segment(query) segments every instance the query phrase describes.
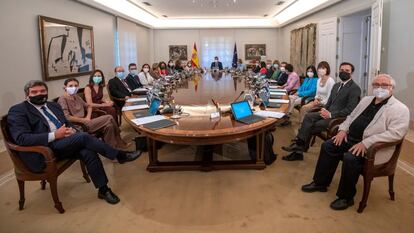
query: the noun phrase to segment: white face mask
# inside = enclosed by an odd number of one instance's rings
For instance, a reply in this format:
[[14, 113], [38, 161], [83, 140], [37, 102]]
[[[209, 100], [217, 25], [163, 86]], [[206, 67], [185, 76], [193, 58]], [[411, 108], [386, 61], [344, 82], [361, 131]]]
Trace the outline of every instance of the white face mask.
[[311, 78], [314, 77], [314, 73], [312, 72], [307, 72], [307, 76]]
[[325, 76], [327, 72], [326, 69], [321, 69], [323, 68], [319, 69], [318, 69], [317, 73], [318, 71], [318, 76]]
[[270, 66], [272, 65], [268, 64], [266, 65], [267, 69], [270, 69], [272, 67]]
[[275, 67], [273, 68], [277, 68], [276, 69], [280, 66], [277, 64], [272, 65]]
[[283, 72], [284, 72], [286, 71], [285, 67], [281, 66], [283, 67], [280, 67], [280, 71]]
[[78, 89], [78, 87], [66, 87], [66, 91], [69, 95], [73, 95], [77, 93]]
[[142, 70], [146, 73], [150, 72], [149, 71], [149, 68], [145, 68]]
[[373, 88], [373, 93], [375, 97], [380, 99], [384, 99], [390, 96], [390, 90], [381, 88], [375, 88], [374, 90]]

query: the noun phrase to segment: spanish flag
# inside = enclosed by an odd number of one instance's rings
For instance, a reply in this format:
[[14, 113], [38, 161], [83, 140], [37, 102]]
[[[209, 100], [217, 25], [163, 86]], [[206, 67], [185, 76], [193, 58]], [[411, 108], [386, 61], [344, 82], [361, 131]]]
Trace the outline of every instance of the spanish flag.
[[192, 57], [191, 62], [193, 67], [200, 68], [198, 56], [196, 45], [196, 44], [195, 42], [192, 50]]

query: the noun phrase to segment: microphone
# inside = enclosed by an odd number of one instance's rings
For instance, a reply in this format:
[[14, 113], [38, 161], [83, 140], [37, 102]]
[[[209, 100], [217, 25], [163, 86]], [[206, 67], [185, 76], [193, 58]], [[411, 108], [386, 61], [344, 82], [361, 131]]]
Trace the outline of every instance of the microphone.
[[242, 91], [241, 92], [238, 96], [233, 102], [235, 102], [246, 92], [244, 90]]

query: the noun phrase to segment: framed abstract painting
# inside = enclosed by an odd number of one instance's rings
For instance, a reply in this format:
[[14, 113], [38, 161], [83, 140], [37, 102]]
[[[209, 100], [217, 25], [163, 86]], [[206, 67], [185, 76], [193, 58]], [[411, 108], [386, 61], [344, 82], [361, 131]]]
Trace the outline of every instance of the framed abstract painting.
[[93, 27], [76, 23], [66, 21], [43, 16], [39, 16], [40, 45], [43, 77], [44, 81], [49, 81], [91, 74], [95, 68]]

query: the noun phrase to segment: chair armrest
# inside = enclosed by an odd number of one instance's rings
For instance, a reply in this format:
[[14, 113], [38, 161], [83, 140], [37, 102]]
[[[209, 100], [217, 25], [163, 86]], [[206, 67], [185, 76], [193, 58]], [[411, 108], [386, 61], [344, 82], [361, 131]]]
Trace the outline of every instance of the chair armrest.
[[314, 100], [314, 97], [308, 96], [304, 96], [306, 97], [302, 97], [301, 102], [302, 107], [304, 105], [305, 105]]
[[75, 122], [71, 121], [71, 125], [72, 124], [79, 127], [78, 130], [79, 128], [84, 132], [88, 132], [88, 128], [86, 124], [79, 122]]
[[320, 111], [322, 107], [320, 106], [318, 106], [313, 108], [308, 112], [319, 112]]
[[92, 112], [93, 115], [98, 116], [96, 117], [102, 116], [108, 114], [104, 111], [99, 109], [93, 109]]
[[49, 147], [41, 146], [19, 146], [9, 142], [6, 142], [9, 149], [19, 152], [32, 152], [41, 154], [45, 159], [45, 162], [55, 161], [55, 157], [52, 151]]
[[345, 121], [347, 119], [344, 117], [337, 117], [339, 118], [335, 118], [330, 121], [328, 125], [328, 129], [336, 126], [339, 125]]
[[124, 102], [126, 101], [126, 98], [120, 98], [112, 96], [111, 95], [111, 99], [115, 101]]
[[378, 142], [374, 143], [371, 147], [369, 147], [365, 156], [368, 160], [374, 160], [375, 158], [376, 153], [380, 150], [389, 147], [401, 145], [404, 139], [402, 139], [397, 141], [391, 142]]
[[292, 95], [296, 93], [297, 91], [297, 89], [292, 89], [294, 90], [290, 90], [288, 93], [288, 95]]

